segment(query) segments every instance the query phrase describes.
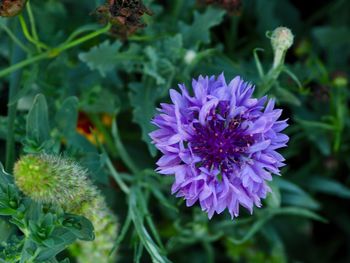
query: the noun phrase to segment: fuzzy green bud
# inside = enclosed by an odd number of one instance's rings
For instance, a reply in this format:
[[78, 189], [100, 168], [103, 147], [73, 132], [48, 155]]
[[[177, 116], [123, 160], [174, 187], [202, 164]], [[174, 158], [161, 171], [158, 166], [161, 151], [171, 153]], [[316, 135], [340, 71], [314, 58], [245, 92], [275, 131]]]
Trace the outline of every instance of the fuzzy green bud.
[[70, 247], [69, 250], [79, 263], [93, 263], [97, 262], [102, 263], [111, 263], [115, 262], [116, 252], [111, 255], [110, 254], [114, 246], [114, 243], [117, 238], [118, 224], [116, 216], [107, 208], [104, 198], [98, 194], [92, 202], [84, 204], [81, 208], [74, 212], [88, 218], [94, 226], [95, 234], [95, 240], [92, 242], [87, 242], [79, 241]]
[[91, 184], [87, 177], [87, 171], [69, 159], [51, 155], [42, 154], [40, 155], [29, 155], [23, 156], [20, 160], [15, 163], [14, 172], [15, 183], [23, 193], [38, 202], [48, 203], [60, 205], [65, 209], [71, 210], [80, 205], [82, 202], [91, 200], [94, 197], [90, 186]]
[[292, 45], [294, 41], [294, 36], [291, 31], [291, 30], [286, 27], [278, 27], [272, 32], [271, 39], [271, 43], [274, 50], [280, 49], [283, 50], [288, 50]]
[[270, 39], [271, 37], [271, 44], [274, 51], [274, 61], [273, 68], [275, 68], [284, 63], [284, 59], [286, 51], [291, 47], [294, 41], [294, 36], [291, 31], [291, 30], [286, 27], [277, 27], [272, 33]]
[[117, 236], [118, 225], [117, 218], [107, 206], [105, 200], [101, 194], [88, 178], [87, 171], [71, 160], [57, 156], [41, 154], [39, 155], [28, 155], [24, 156], [15, 164], [14, 171], [14, 176], [16, 184], [23, 193], [36, 201], [46, 203], [59, 205], [67, 212], [84, 216], [90, 220], [94, 227], [95, 236], [95, 240], [91, 242], [78, 241], [73, 245], [69, 249], [76, 258], [78, 262], [90, 263], [94, 262], [105, 263], [111, 263], [115, 261], [115, 256], [109, 256]]

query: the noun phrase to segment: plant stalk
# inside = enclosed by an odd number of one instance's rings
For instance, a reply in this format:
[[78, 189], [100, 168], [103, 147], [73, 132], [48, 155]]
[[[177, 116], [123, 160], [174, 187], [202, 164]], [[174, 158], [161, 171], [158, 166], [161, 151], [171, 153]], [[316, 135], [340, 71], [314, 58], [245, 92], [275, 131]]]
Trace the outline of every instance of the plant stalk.
[[[14, 129], [16, 116], [17, 102], [15, 102], [8, 106], [8, 124], [7, 128], [6, 151], [6, 160], [5, 167], [7, 171], [12, 171], [13, 166], [15, 157], [15, 144], [14, 137], [15, 133]], [[10, 77], [9, 82], [9, 91], [8, 102], [12, 101], [18, 92], [20, 88], [22, 72], [22, 68], [17, 70], [13, 71]], [[13, 47], [10, 62], [11, 60], [11, 64], [15, 64], [22, 60], [25, 56], [25, 52], [17, 45], [14, 42], [12, 46]], [[21, 31], [17, 20], [13, 20], [13, 31], [18, 38], [23, 41]]]

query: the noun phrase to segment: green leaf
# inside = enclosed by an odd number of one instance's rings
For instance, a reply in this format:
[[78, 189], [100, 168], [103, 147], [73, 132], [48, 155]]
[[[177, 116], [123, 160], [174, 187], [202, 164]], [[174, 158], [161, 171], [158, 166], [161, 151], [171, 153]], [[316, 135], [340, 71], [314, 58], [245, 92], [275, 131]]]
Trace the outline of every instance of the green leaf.
[[69, 138], [73, 136], [76, 132], [76, 129], [78, 117], [78, 99], [75, 97], [70, 97], [66, 99], [65, 99], [61, 106], [59, 110], [56, 114], [55, 119], [56, 126], [65, 137], [65, 138]]
[[334, 180], [317, 176], [313, 176], [313, 177], [306, 179], [307, 180], [307, 184], [306, 184], [308, 188], [315, 191], [337, 196], [343, 198], [350, 199], [350, 188], [349, 188]]
[[165, 77], [162, 76], [159, 71], [158, 64], [159, 60], [156, 49], [150, 46], [149, 46], [145, 49], [145, 53], [147, 57], [150, 60], [146, 63], [144, 63], [144, 73], [152, 77], [156, 80], [156, 84], [159, 85], [165, 84], [166, 82]]
[[4, 168], [1, 162], [0, 163], [0, 188], [1, 190], [1, 186], [6, 187], [7, 187], [7, 185], [13, 181], [13, 177], [9, 174], [5, 172]]
[[316, 220], [325, 223], [327, 222], [324, 218], [313, 212], [309, 210], [303, 208], [295, 207], [283, 207], [279, 208], [275, 208], [265, 209], [261, 216], [258, 217], [258, 218], [252, 226], [248, 231], [242, 238], [238, 239], [233, 237], [229, 237], [228, 240], [233, 243], [236, 244], [241, 244], [247, 241], [253, 237], [267, 222], [275, 216], [280, 215], [298, 216]]
[[148, 83], [130, 83], [129, 85], [130, 91], [129, 95], [130, 99], [130, 102], [133, 107], [133, 121], [141, 127], [142, 131], [142, 137], [143, 141], [147, 143], [148, 148], [152, 156], [156, 156], [156, 150], [153, 144], [151, 144], [151, 140], [148, 134], [153, 130], [154, 130], [154, 126], [150, 123], [155, 113], [155, 101], [159, 98], [160, 94], [159, 89], [155, 86]]
[[317, 40], [320, 45], [326, 49], [332, 46], [349, 45], [350, 41], [349, 37], [350, 33], [350, 29], [348, 27], [342, 26], [335, 27], [333, 26], [324, 26], [320, 27], [317, 27], [313, 29], [313, 34]]
[[0, 245], [2, 242], [6, 242], [9, 237], [12, 233], [14, 229], [13, 228], [9, 223], [1, 218], [0, 219]]
[[81, 240], [90, 241], [94, 240], [95, 236], [94, 235], [94, 228], [91, 222], [86, 218], [85, 217], [71, 214], [67, 214], [66, 217], [64, 225], [70, 231], [79, 239]]
[[307, 209], [296, 207], [283, 207], [277, 210], [273, 210], [269, 211], [272, 215], [276, 216], [277, 215], [287, 215], [291, 216], [291, 215], [308, 218], [311, 219], [322, 222], [323, 223], [327, 223], [327, 220], [321, 216]]
[[26, 130], [28, 140], [36, 142], [38, 145], [43, 144], [50, 139], [50, 132], [48, 112], [48, 108], [45, 96], [39, 93], [35, 98], [32, 107], [29, 112], [27, 117], [27, 121]]
[[225, 14], [225, 11], [217, 9], [208, 6], [204, 13], [199, 13], [195, 11], [194, 16], [194, 20], [191, 25], [187, 25], [180, 21], [180, 30], [183, 36], [183, 39], [186, 47], [196, 47], [200, 43], [206, 44], [210, 43], [210, 29], [215, 26], [221, 23]]
[[334, 126], [330, 124], [322, 122], [317, 121], [305, 120], [304, 120], [297, 118], [294, 119], [303, 126], [309, 128], [321, 129], [326, 130], [332, 131], [334, 130]]
[[142, 198], [144, 198], [137, 187], [131, 189], [129, 200], [130, 215], [139, 238], [141, 242], [148, 252], [151, 257], [153, 262], [162, 263], [166, 263], [170, 262], [162, 252], [153, 240], [145, 227], [143, 221], [144, 215], [141, 213], [142, 209], [139, 205]]
[[107, 73], [111, 71], [115, 68], [116, 60], [116, 55], [118, 54], [122, 44], [120, 41], [116, 41], [112, 44], [107, 40], [99, 45], [94, 47], [87, 52], [79, 54], [79, 59], [87, 64], [91, 70], [98, 70], [101, 76], [105, 77]]
[[107, 39], [106, 41], [97, 46], [95, 46], [87, 52], [83, 52], [79, 54], [79, 59], [87, 64], [91, 70], [96, 70], [104, 77], [110, 72], [117, 68], [121, 68], [129, 72], [134, 70], [134, 62], [142, 62], [143, 58], [138, 54], [140, 50], [139, 46], [134, 44], [130, 45], [127, 50], [121, 51], [122, 43], [118, 40], [111, 44]]
[[267, 206], [271, 207], [272, 208], [276, 208], [280, 207], [281, 203], [281, 195], [280, 190], [278, 185], [273, 181], [274, 182], [269, 182], [269, 185], [271, 189], [271, 193], [269, 193], [266, 199]]
[[282, 102], [284, 102], [295, 105], [296, 106], [300, 106], [301, 104], [301, 102], [297, 96], [296, 96], [291, 92], [285, 88], [283, 87], [277, 87], [275, 91], [277, 99]]
[[320, 208], [320, 204], [306, 192], [301, 188], [297, 185], [289, 181], [285, 180], [281, 178], [276, 178], [274, 181], [279, 187], [282, 192], [282, 200], [284, 204], [303, 207], [311, 209], [318, 209]]
[[81, 98], [80, 106], [82, 111], [89, 113], [108, 113], [112, 114], [116, 112], [119, 108], [121, 103], [118, 97], [110, 91], [106, 89], [99, 85], [97, 85], [88, 91], [84, 92]]

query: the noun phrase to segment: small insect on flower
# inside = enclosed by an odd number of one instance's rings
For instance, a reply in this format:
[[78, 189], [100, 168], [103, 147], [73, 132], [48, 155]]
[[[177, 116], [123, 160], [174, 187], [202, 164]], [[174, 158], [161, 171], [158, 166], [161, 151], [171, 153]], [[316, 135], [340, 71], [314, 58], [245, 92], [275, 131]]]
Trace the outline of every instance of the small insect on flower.
[[286, 120], [278, 120], [283, 110], [274, 109], [274, 100], [266, 97], [258, 98], [252, 98], [254, 89], [252, 85], [243, 81], [240, 77], [235, 77], [227, 86], [223, 73], [218, 78], [214, 76], [208, 77], [200, 77], [192, 82], [192, 92], [188, 91], [185, 85], [179, 85], [181, 93], [171, 89], [170, 94], [172, 104], [162, 103], [159, 114], [155, 116], [152, 122], [159, 128], [150, 134], [153, 142], [163, 155], [157, 163], [157, 170], [160, 174], [169, 175], [175, 175], [175, 181], [172, 187], [172, 193], [176, 193], [176, 197], [183, 197], [188, 207], [199, 201], [202, 210], [208, 213], [210, 219], [214, 213], [221, 213], [227, 208], [232, 218], [238, 216], [240, 204], [252, 213], [254, 204], [261, 207], [261, 199], [265, 198], [270, 189], [266, 182], [273, 179], [271, 174], [279, 174], [279, 169], [283, 164], [284, 158], [276, 150], [285, 146], [289, 139], [282, 131], [288, 126]]

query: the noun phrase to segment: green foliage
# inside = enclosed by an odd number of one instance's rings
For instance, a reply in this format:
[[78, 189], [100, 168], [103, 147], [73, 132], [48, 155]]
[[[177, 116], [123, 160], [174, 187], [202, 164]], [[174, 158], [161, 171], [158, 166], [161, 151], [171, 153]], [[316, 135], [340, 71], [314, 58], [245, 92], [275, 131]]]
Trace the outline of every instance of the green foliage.
[[[97, 239], [106, 245], [102, 257], [114, 263], [114, 258], [105, 256], [113, 246], [119, 262], [320, 262], [350, 262], [350, 256], [344, 252], [350, 237], [348, 203], [350, 196], [350, 165], [349, 64], [349, 1], [310, 1], [310, 8], [300, 1], [280, 0], [242, 0], [242, 8], [236, 13], [229, 14], [218, 6], [196, 4], [203, 1], [143, 1], [153, 12], [153, 16], [144, 16], [143, 21], [148, 25], [122, 40], [109, 32], [110, 28], [97, 23], [95, 15], [89, 16], [103, 1], [47, 1], [31, 0], [23, 14], [21, 26], [18, 18], [0, 19], [0, 160], [10, 159], [13, 152], [17, 158], [26, 154], [51, 154], [71, 159], [87, 170], [103, 195], [82, 213], [67, 211], [53, 205], [36, 203], [27, 196], [38, 194], [39, 190], [19, 191], [13, 176], [0, 169], [0, 262], [80, 262], [97, 261], [96, 243], [87, 241], [93, 239], [92, 222], [95, 226]], [[160, 101], [167, 102], [169, 88], [176, 88], [179, 82], [190, 87], [191, 79], [200, 75], [221, 74], [229, 78], [239, 75], [256, 85], [256, 94], [274, 97], [290, 125], [287, 132], [291, 139], [287, 148], [283, 150], [287, 165], [282, 171], [282, 176], [268, 183], [272, 190], [260, 209], [255, 209], [252, 216], [241, 210], [239, 219], [231, 220], [225, 212], [209, 221], [197, 205], [188, 209], [184, 203], [170, 194], [173, 176], [163, 177], [154, 172], [157, 152], [148, 135], [155, 127], [150, 122]], [[279, 26], [288, 26], [295, 36], [294, 45], [287, 51], [284, 64], [272, 70], [273, 52], [265, 33]], [[8, 96], [12, 86], [18, 86], [19, 90]], [[104, 199], [113, 210], [105, 209]], [[116, 225], [116, 217], [120, 218], [120, 227]], [[12, 134], [16, 144], [9, 143]], [[22, 58], [18, 63], [10, 57]], [[8, 114], [11, 107], [17, 114]]]
[[114, 69], [116, 64], [118, 64], [118, 55], [121, 45], [122, 45], [120, 41], [117, 41], [112, 44], [108, 41], [106, 41], [96, 47], [93, 47], [89, 52], [85, 53], [81, 53], [79, 56], [80, 60], [81, 60], [87, 64], [91, 70], [98, 70], [100, 74], [104, 77], [106, 76], [106, 73]]
[[83, 240], [90, 241], [94, 239], [93, 228], [92, 224], [84, 217], [65, 213], [61, 208], [53, 206], [46, 206], [41, 203], [37, 203], [23, 195], [13, 183], [11, 175], [5, 173], [2, 166], [0, 164], [0, 217], [2, 236], [2, 242], [0, 246], [0, 258], [6, 262], [47, 262], [55, 259], [55, 256], [65, 249], [69, 245], [78, 239]]
[[186, 47], [195, 47], [201, 43], [207, 44], [210, 43], [210, 29], [218, 24], [222, 21], [225, 14], [224, 10], [220, 10], [209, 7], [205, 11], [205, 12], [201, 14], [196, 11], [194, 15], [193, 23], [191, 25], [187, 25], [183, 23], [180, 23], [180, 26], [184, 41]]

